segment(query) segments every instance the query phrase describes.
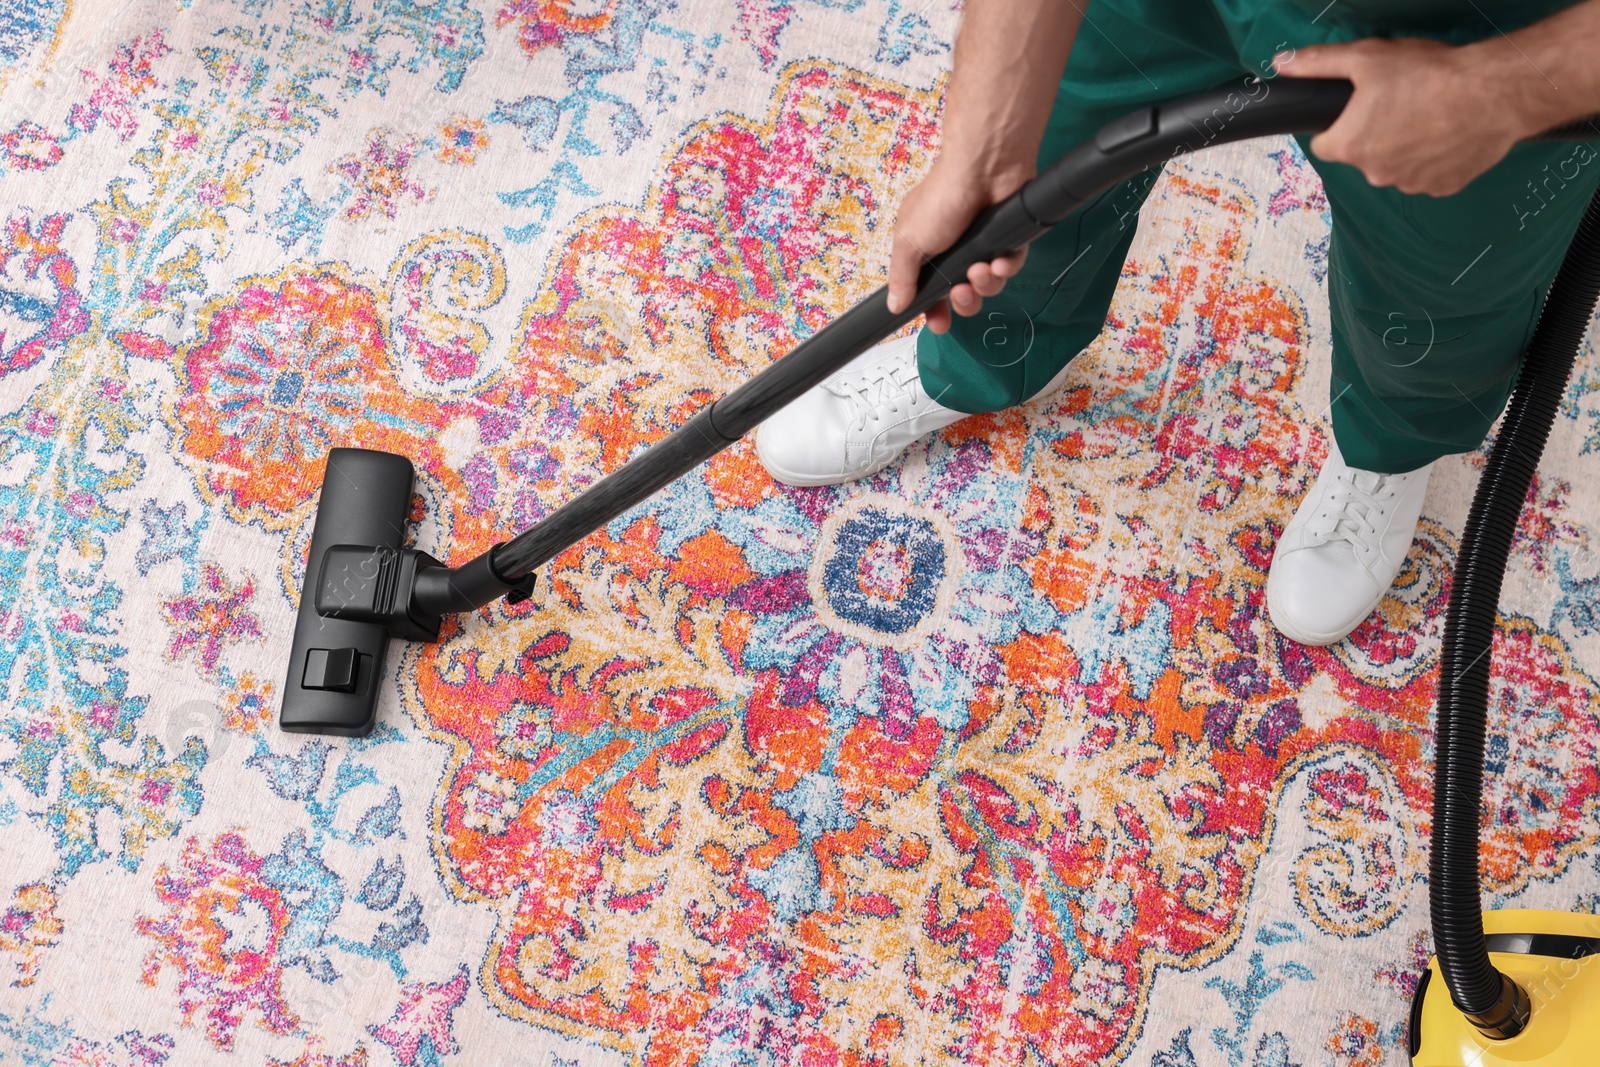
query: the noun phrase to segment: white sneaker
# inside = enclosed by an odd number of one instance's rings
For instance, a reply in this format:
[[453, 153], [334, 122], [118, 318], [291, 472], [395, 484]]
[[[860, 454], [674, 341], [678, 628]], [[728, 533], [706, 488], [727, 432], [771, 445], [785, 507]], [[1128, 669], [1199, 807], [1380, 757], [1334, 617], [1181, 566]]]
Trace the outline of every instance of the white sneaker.
[[1277, 545], [1267, 579], [1267, 601], [1270, 618], [1280, 632], [1301, 644], [1323, 646], [1343, 639], [1371, 613], [1389, 589], [1411, 546], [1432, 466], [1398, 475], [1385, 475], [1346, 466], [1335, 444], [1331, 444], [1327, 461]]
[[756, 432], [757, 457], [776, 480], [794, 486], [828, 485], [866, 477], [884, 468], [916, 440], [966, 417], [965, 413], [941, 405], [923, 390], [918, 374], [915, 334], [876, 345], [763, 423]]

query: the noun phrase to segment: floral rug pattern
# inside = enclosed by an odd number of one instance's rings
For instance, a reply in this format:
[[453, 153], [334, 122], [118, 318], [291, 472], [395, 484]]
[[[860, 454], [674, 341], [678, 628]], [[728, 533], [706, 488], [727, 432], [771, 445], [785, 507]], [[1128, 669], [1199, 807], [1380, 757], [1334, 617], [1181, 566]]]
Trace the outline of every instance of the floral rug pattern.
[[[744, 441], [550, 563], [532, 600], [449, 621], [438, 644], [395, 646], [373, 735], [354, 741], [283, 734], [274, 723], [324, 454], [335, 445], [395, 450], [417, 464], [417, 546], [461, 561], [539, 519], [881, 284], [895, 205], [931, 163], [956, 8], [888, 0], [210, 0], [136, 0], [111, 13], [60, 0], [10, 0], [0, 18], [0, 1063], [97, 1065], [782, 1064], [1148, 1064], [1160, 1067], [1400, 1064], [1409, 998], [1427, 954], [1425, 871], [1437, 649], [1456, 541], [1482, 453], [1442, 463], [1407, 567], [1380, 611], [1343, 644], [1311, 651], [1278, 637], [1265, 617], [1264, 582], [1275, 539], [1325, 453], [1327, 207], [1313, 172], [1287, 139], [1241, 145], [1172, 164], [1153, 193], [1105, 330], [1056, 396], [953, 426], [862, 484], [810, 490], [775, 485]], [[1496, 650], [1485, 815], [1485, 877], [1497, 905], [1600, 908], [1600, 626], [1589, 542], [1600, 504], [1578, 491], [1600, 445], [1600, 369], [1587, 348], [1519, 532]]]

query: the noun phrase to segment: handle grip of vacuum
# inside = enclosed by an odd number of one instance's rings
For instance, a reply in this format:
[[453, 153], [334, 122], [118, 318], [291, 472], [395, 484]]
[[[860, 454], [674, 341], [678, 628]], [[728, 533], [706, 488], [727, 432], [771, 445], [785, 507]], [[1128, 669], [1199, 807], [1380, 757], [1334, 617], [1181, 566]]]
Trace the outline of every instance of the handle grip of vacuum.
[[[981, 213], [949, 249], [925, 261], [914, 306], [920, 314], [966, 277], [967, 268], [1014, 252], [1095, 197], [1140, 172], [1211, 145], [1271, 135], [1321, 132], [1337, 121], [1355, 91], [1349, 79], [1277, 78], [1244, 80], [1171, 103], [1146, 107], [1113, 120], [1007, 199]], [[1533, 142], [1600, 138], [1599, 115], [1571, 122], [1527, 138]]]
[[1278, 79], [1251, 79], [1223, 86], [1171, 103], [1147, 107], [1113, 120], [1029, 184], [1022, 193], [1031, 215], [1050, 227], [1098, 195], [1142, 171], [1215, 144], [1230, 143], [1262, 136], [1323, 131], [1336, 120], [1354, 91], [1347, 79]]
[[912, 306], [918, 315], [963, 281], [970, 266], [1015, 252], [1095, 196], [1141, 171], [1219, 141], [1229, 142], [1274, 133], [1323, 130], [1335, 120], [1354, 91], [1346, 79], [1254, 79], [1212, 90], [1173, 104], [1146, 107], [1114, 120], [1008, 198], [980, 213], [950, 248], [925, 260]]

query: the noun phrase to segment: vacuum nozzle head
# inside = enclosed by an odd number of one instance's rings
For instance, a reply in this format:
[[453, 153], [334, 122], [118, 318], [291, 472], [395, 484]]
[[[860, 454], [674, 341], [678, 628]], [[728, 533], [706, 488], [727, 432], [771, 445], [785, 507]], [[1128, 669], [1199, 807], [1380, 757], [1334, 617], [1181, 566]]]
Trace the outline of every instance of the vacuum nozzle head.
[[388, 638], [436, 641], [444, 614], [474, 610], [503, 596], [517, 602], [532, 594], [533, 575], [507, 581], [494, 572], [491, 551], [458, 568], [449, 568], [427, 554], [404, 546], [414, 470], [406, 457], [369, 449], [334, 449], [329, 456], [312, 535], [279, 724], [285, 731], [363, 736], [371, 731]]
[[380, 624], [393, 636], [426, 642], [436, 640], [442, 616], [420, 612], [413, 603], [418, 569], [441, 566], [426, 554], [410, 549], [395, 549], [385, 546], [334, 545], [324, 554], [315, 596], [315, 610], [324, 617]]

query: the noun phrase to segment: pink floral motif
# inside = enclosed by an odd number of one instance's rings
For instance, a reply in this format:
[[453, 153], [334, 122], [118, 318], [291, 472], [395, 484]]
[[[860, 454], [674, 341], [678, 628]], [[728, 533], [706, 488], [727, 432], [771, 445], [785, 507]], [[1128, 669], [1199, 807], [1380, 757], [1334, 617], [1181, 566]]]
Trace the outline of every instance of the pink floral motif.
[[43, 170], [55, 165], [62, 158], [63, 152], [56, 138], [47, 130], [28, 120], [22, 120], [13, 130], [0, 136], [0, 144], [3, 148], [6, 159], [11, 165], [28, 170]]
[[283, 969], [278, 960], [278, 945], [290, 923], [289, 908], [279, 891], [261, 878], [263, 858], [252, 852], [238, 833], [220, 835], [208, 850], [190, 837], [176, 872], [163, 865], [156, 876], [156, 894], [169, 911], [161, 918], [142, 917], [136, 921], [139, 932], [160, 944], [146, 959], [142, 978], [147, 985], [155, 986], [164, 967], [178, 971], [178, 994], [184, 1025], [193, 1026], [196, 1013], [204, 1013], [206, 1037], [219, 1049], [230, 1052], [246, 1013], [255, 1013], [262, 1028], [276, 1034], [292, 1033], [300, 1022], [285, 1002], [281, 985]]
[[779, 37], [794, 16], [794, 3], [790, 0], [738, 0], [738, 35], [754, 48], [764, 67], [770, 67], [779, 55]]
[[1553, 564], [1552, 552], [1561, 542], [1582, 546], [1587, 542], [1582, 526], [1564, 517], [1570, 513], [1568, 499], [1572, 486], [1564, 481], [1556, 481], [1552, 484], [1543, 480], [1536, 474], [1530, 487], [1513, 537], [1512, 552], [1515, 556], [1526, 556], [1537, 574], [1545, 574]]
[[1317, 214], [1325, 212], [1328, 206], [1320, 178], [1302, 154], [1289, 147], [1271, 154], [1276, 164], [1281, 185], [1268, 202], [1268, 213], [1276, 218], [1294, 210], [1304, 210]]
[[342, 158], [330, 166], [329, 170], [344, 177], [353, 189], [353, 201], [345, 208], [344, 217], [355, 222], [375, 215], [390, 219], [395, 218], [402, 203], [408, 200], [420, 202], [429, 198], [430, 191], [406, 175], [423, 144], [415, 139], [393, 140], [391, 132], [380, 127], [370, 132], [366, 151]]
[[231, 584], [220, 567], [209, 563], [204, 567], [199, 591], [163, 602], [163, 612], [174, 631], [167, 654], [174, 659], [193, 653], [203, 675], [210, 677], [214, 674], [226, 645], [248, 637], [261, 637], [260, 620], [247, 608], [255, 593], [254, 580], [248, 576], [238, 585]]
[[152, 71], [153, 61], [173, 51], [163, 39], [160, 29], [120, 46], [109, 65], [109, 73], [103, 77], [86, 70], [82, 72], [84, 79], [93, 87], [87, 104], [76, 104], [69, 110], [68, 123], [84, 134], [93, 131], [102, 118], [115, 130], [120, 140], [126, 141], [138, 131], [138, 123], [134, 109], [135, 99], [158, 84]]
[[[391, 1048], [397, 1061], [404, 1067], [437, 1062], [437, 1057], [456, 1053], [457, 1047], [452, 1031], [453, 1012], [464, 1000], [469, 982], [467, 968], [463, 965], [451, 981], [439, 983], [408, 983], [402, 987], [400, 1002], [388, 1023], [371, 1028], [371, 1033]], [[424, 1042], [430, 1047], [431, 1055], [422, 1053]]]
[[1394, 965], [1377, 972], [1376, 978], [1395, 987], [1407, 1002], [1413, 998], [1422, 973], [1427, 967], [1432, 954], [1432, 943], [1430, 934], [1425, 930], [1414, 933], [1408, 941], [1406, 956]]

